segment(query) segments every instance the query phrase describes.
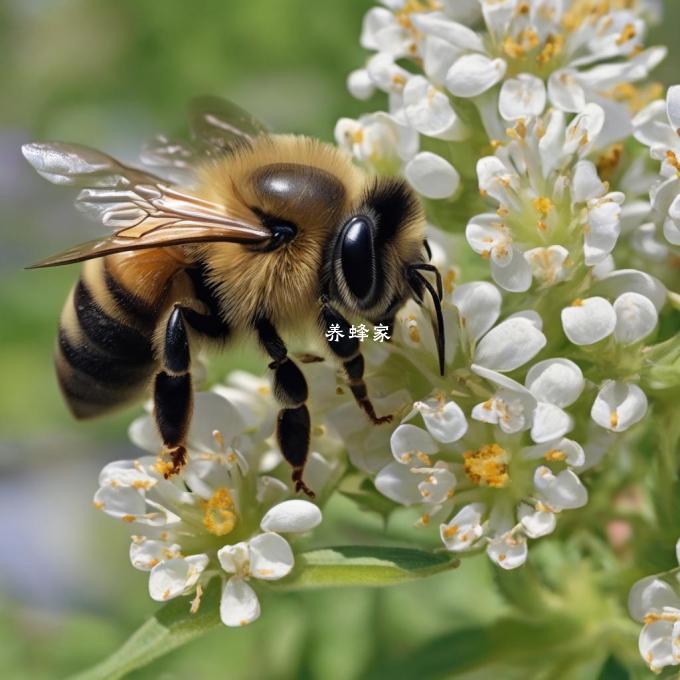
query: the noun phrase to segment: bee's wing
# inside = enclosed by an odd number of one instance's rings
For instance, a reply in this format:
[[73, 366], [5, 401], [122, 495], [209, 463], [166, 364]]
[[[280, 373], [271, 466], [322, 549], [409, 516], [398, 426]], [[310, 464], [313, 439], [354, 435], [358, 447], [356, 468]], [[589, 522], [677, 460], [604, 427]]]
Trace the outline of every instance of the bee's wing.
[[82, 244], [33, 265], [39, 267], [61, 265], [93, 258], [116, 252], [189, 243], [225, 241], [243, 243], [263, 242], [272, 236], [261, 224], [252, 223], [227, 215], [222, 206], [181, 191], [153, 175], [124, 165], [103, 153], [80, 145], [56, 143], [25, 144], [21, 151], [38, 173], [52, 183], [81, 187], [75, 206], [99, 220], [114, 232], [108, 237]]
[[253, 137], [268, 133], [267, 127], [260, 121], [232, 102], [214, 96], [204, 96], [193, 99], [189, 106], [189, 124], [193, 140], [199, 145], [207, 146], [210, 152], [224, 152], [237, 145], [249, 142]]

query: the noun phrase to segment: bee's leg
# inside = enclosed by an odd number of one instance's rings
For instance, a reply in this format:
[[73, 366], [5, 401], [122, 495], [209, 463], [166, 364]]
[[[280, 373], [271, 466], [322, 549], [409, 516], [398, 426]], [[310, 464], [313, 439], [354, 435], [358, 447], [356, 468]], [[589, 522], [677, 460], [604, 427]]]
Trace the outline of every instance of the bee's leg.
[[282, 407], [277, 416], [277, 439], [282, 455], [293, 468], [292, 477], [296, 491], [302, 490], [305, 494], [313, 498], [315, 493], [307, 487], [302, 478], [310, 444], [310, 418], [308, 409], [305, 403], [308, 397], [308, 387], [303, 373], [288, 355], [286, 346], [269, 319], [260, 318], [255, 325], [260, 342], [273, 361], [268, 365], [274, 372], [274, 394]]
[[327, 344], [330, 349], [341, 361], [347, 377], [347, 383], [357, 403], [375, 425], [392, 421], [392, 415], [377, 416], [373, 405], [368, 395], [366, 384], [363, 378], [364, 372], [364, 359], [361, 353], [359, 341], [356, 337], [349, 338], [349, 324], [346, 319], [326, 302], [322, 305], [321, 320], [324, 333], [333, 325], [337, 325], [343, 335], [336, 340], [332, 341], [327, 338]]
[[166, 323], [161, 352], [162, 369], [156, 376], [154, 386], [154, 412], [157, 425], [164, 445], [171, 458], [172, 468], [166, 473], [166, 477], [178, 472], [186, 461], [186, 439], [192, 414], [193, 394], [190, 366], [191, 361], [187, 324], [205, 334], [215, 336], [227, 333], [227, 329], [220, 320], [210, 315], [203, 315], [188, 307], [175, 305]]

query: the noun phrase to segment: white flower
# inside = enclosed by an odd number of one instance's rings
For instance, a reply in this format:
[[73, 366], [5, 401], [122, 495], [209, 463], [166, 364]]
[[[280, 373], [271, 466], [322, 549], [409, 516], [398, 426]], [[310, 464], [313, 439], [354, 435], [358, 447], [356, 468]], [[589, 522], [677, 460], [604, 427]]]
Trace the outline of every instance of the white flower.
[[494, 155], [481, 158], [476, 165], [481, 194], [496, 203], [495, 213], [483, 213], [472, 218], [466, 228], [466, 237], [473, 250], [490, 261], [492, 278], [504, 289], [513, 292], [524, 292], [531, 286], [533, 275], [544, 286], [554, 285], [572, 277], [578, 265], [593, 266], [603, 261], [615, 247], [620, 231], [621, 206], [625, 196], [619, 192], [610, 192], [600, 179], [592, 162], [584, 159], [601, 133], [604, 123], [604, 113], [598, 105], [590, 104], [567, 126], [562, 112], [552, 112], [545, 117], [533, 118], [527, 124], [522, 115], [516, 115], [518, 122], [508, 131], [510, 138], [506, 145], [500, 145]]
[[645, 393], [636, 385], [619, 381], [607, 380], [602, 386], [592, 406], [591, 415], [594, 421], [602, 427], [615, 432], [625, 431], [644, 417], [647, 411], [648, 402]]
[[[260, 612], [257, 596], [248, 582], [251, 578], [268, 580], [284, 578], [294, 566], [292, 547], [278, 533], [308, 532], [322, 521], [321, 512], [316, 505], [301, 499], [284, 500], [291, 491], [284, 482], [260, 473], [268, 446], [252, 439], [249, 435], [259, 437], [260, 415], [256, 404], [259, 399], [270, 399], [265, 384], [245, 374], [236, 374], [232, 382], [260, 389], [251, 393], [250, 398], [236, 386], [221, 386], [222, 395], [214, 392], [196, 394], [191, 428], [188, 437], [188, 461], [180, 474], [166, 479], [167, 464], [161, 455], [111, 463], [102, 470], [94, 500], [95, 506], [108, 515], [127, 523], [134, 532], [130, 549], [130, 561], [135, 568], [149, 572], [149, 593], [154, 600], [163, 601], [196, 592], [191, 611], [197, 611], [204, 587], [222, 569], [233, 576], [224, 580], [220, 610], [224, 625], [242, 625], [256, 619]], [[135, 443], [157, 454], [162, 448], [151, 417], [145, 416], [134, 421], [129, 431]], [[224, 395], [231, 394], [238, 406]]]
[[649, 147], [652, 158], [662, 162], [658, 181], [653, 184], [650, 191], [650, 198], [656, 220], [662, 227], [665, 238], [673, 246], [680, 246], [680, 138], [676, 132], [680, 127], [680, 86], [676, 85], [668, 89], [666, 102], [660, 101], [653, 102], [634, 119], [635, 137], [642, 143]]
[[[680, 598], [677, 593], [677, 580], [673, 586], [661, 576], [651, 576], [642, 579], [634, 584], [629, 595], [628, 605], [630, 614], [634, 619], [644, 624], [639, 637], [639, 650], [642, 657], [653, 672], [657, 673], [667, 666], [680, 665]], [[676, 545], [676, 554], [680, 562], [680, 540]]]
[[406, 178], [416, 191], [427, 198], [440, 199], [451, 197], [457, 190], [460, 182], [460, 176], [454, 167], [442, 157], [430, 152], [425, 151], [419, 153], [406, 164], [404, 172]]
[[[440, 528], [441, 540], [449, 551], [458, 552], [485, 545], [488, 556], [502, 568], [511, 569], [522, 565], [528, 553], [527, 538], [538, 538], [554, 530], [556, 513], [583, 506], [587, 501], [587, 492], [573, 469], [585, 463], [584, 451], [577, 442], [564, 438], [558, 430], [552, 440], [526, 447], [519, 428], [498, 429], [491, 443], [487, 438], [491, 432], [467, 422], [464, 414], [458, 405], [438, 394], [424, 402], [418, 402], [405, 420], [421, 415], [426, 429], [404, 421], [394, 430], [390, 442], [393, 460], [380, 469], [375, 478], [375, 486], [382, 494], [402, 505], [420, 507], [423, 513], [418, 524], [427, 525], [433, 517], [442, 517]], [[583, 386], [580, 372], [572, 362], [561, 360], [537, 365], [530, 382], [536, 393], [557, 409], [574, 402]], [[530, 393], [517, 383], [486, 369], [479, 369], [485, 377], [492, 374], [500, 384]], [[527, 405], [536, 409], [537, 401], [531, 394]], [[534, 415], [528, 410], [525, 416], [530, 425], [534, 420]], [[497, 423], [499, 419], [481, 417], [484, 422]], [[494, 409], [493, 405], [483, 404], [481, 408]], [[459, 497], [467, 503], [459, 508]], [[563, 390], [557, 385], [561, 380], [564, 384]]]

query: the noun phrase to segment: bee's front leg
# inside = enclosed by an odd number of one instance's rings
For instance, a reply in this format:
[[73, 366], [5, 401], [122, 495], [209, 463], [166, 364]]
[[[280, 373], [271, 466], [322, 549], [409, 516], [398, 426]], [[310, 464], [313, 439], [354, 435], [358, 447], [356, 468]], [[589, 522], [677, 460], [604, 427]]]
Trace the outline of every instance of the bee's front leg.
[[375, 409], [368, 395], [366, 384], [363, 378], [364, 374], [364, 359], [361, 353], [358, 338], [349, 336], [350, 325], [346, 319], [325, 300], [321, 309], [321, 322], [324, 333], [332, 326], [337, 326], [342, 335], [331, 341], [326, 334], [327, 344], [333, 354], [341, 360], [347, 377], [347, 383], [357, 403], [368, 416], [373, 423], [377, 425], [393, 421], [393, 415], [377, 416]]
[[313, 498], [316, 494], [307, 487], [302, 478], [310, 444], [310, 416], [306, 403], [308, 396], [308, 387], [302, 371], [289, 357], [284, 343], [271, 322], [265, 318], [260, 318], [254, 323], [260, 342], [273, 361], [268, 365], [274, 372], [274, 395], [282, 406], [277, 419], [277, 439], [282, 455], [293, 468], [292, 477], [296, 491], [302, 490], [305, 494]]

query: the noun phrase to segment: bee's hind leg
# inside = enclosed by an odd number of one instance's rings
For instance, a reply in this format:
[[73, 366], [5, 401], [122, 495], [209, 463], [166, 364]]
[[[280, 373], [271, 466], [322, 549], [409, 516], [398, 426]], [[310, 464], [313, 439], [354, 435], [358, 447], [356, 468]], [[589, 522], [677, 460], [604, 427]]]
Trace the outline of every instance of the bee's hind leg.
[[303, 373], [288, 355], [286, 346], [271, 322], [265, 318], [260, 318], [254, 323], [260, 342], [273, 361], [268, 365], [274, 372], [274, 395], [282, 406], [277, 418], [277, 439], [282, 455], [293, 468], [292, 477], [296, 491], [302, 491], [308, 496], [314, 498], [314, 492], [306, 486], [302, 478], [310, 444], [310, 416], [306, 403], [308, 396], [308, 387]]
[[228, 330], [219, 320], [212, 316], [199, 313], [189, 307], [175, 304], [166, 323], [161, 352], [162, 369], [156, 376], [154, 386], [154, 413], [157, 426], [167, 453], [170, 457], [170, 464], [163, 474], [168, 477], [179, 472], [186, 461], [186, 440], [193, 408], [193, 395], [188, 325], [209, 336], [227, 335]]

